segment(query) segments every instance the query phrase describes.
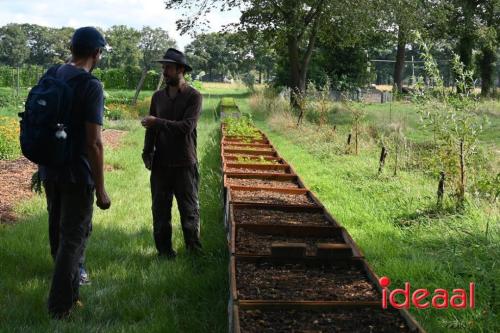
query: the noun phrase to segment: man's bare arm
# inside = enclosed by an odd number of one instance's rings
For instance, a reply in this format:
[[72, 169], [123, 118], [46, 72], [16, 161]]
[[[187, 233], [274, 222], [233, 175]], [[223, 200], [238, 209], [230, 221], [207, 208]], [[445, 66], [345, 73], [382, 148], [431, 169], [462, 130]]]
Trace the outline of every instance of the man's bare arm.
[[109, 209], [111, 202], [106, 192], [104, 184], [104, 152], [101, 134], [101, 126], [97, 124], [87, 122], [85, 123], [86, 131], [86, 143], [87, 155], [96, 189], [96, 203], [99, 208], [104, 209]]

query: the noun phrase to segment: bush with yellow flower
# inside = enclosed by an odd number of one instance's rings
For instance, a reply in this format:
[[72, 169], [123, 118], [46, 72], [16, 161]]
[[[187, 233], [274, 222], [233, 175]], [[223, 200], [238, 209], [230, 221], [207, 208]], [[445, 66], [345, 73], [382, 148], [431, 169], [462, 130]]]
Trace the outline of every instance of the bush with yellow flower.
[[11, 117], [4, 116], [0, 116], [0, 159], [3, 160], [14, 159], [19, 157], [21, 153], [19, 143], [19, 134], [20, 130], [19, 126], [19, 122], [15, 119]]

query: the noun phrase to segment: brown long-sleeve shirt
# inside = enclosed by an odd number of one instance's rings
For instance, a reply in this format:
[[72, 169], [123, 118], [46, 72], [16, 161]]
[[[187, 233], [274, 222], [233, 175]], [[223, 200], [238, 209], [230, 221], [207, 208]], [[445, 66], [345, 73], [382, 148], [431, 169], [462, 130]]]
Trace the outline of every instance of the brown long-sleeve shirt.
[[152, 98], [149, 114], [158, 118], [156, 125], [146, 130], [143, 154], [150, 154], [154, 152], [154, 157], [155, 163], [164, 166], [189, 166], [197, 163], [197, 133], [196, 126], [201, 113], [202, 101], [202, 96], [197, 90], [190, 86], [186, 85], [180, 88], [176, 96], [172, 100], [165, 89], [155, 92]]

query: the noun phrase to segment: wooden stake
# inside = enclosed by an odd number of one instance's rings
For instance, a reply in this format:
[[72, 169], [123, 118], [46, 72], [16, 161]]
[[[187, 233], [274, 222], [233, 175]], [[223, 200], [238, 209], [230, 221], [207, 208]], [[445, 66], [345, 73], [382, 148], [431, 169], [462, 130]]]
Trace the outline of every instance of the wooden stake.
[[379, 174], [382, 172], [385, 162], [385, 158], [386, 160], [387, 154], [388, 154], [386, 149], [385, 146], [382, 146], [381, 153], [379, 161], [379, 167], [378, 172]]

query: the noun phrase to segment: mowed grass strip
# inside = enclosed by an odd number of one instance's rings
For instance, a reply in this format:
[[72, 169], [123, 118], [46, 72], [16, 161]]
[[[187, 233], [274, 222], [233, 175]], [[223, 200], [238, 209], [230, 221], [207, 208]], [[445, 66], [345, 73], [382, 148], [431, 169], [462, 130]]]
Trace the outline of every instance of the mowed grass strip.
[[228, 258], [223, 224], [221, 175], [220, 171], [219, 124], [214, 121], [209, 109], [218, 103], [220, 96], [211, 93], [211, 101], [206, 95], [203, 113], [198, 126], [198, 151], [201, 179], [200, 184], [201, 234], [205, 255], [198, 257], [190, 256], [185, 252], [177, 207], [173, 207], [174, 245], [179, 254], [175, 261], [163, 261], [157, 259], [152, 236], [152, 224], [149, 173], [143, 166], [141, 154], [145, 131], [134, 121], [122, 127], [130, 129], [120, 148], [105, 151], [106, 163], [119, 167], [106, 175], [106, 184], [112, 200], [112, 208], [106, 212], [95, 208], [93, 232], [88, 246], [86, 264], [93, 284], [81, 288], [81, 297], [85, 306], [74, 313], [69, 321], [63, 322], [50, 321], [47, 314], [46, 303], [53, 267], [49, 251], [47, 216], [43, 195], [18, 206], [22, 220], [14, 226], [0, 226], [0, 332], [227, 332], [228, 268]]
[[[411, 311], [428, 332], [500, 332], [500, 321], [498, 310], [498, 288], [500, 280], [500, 269], [497, 261], [500, 256], [500, 230], [498, 210], [484, 202], [471, 202], [463, 214], [450, 211], [439, 214], [432, 213], [436, 198], [437, 181], [415, 171], [411, 172], [400, 171], [396, 177], [390, 176], [392, 171], [386, 171], [383, 175], [377, 176], [379, 149], [366, 150], [362, 146], [360, 156], [338, 154], [328, 149], [329, 145], [320, 138], [322, 129], [304, 132], [283, 120], [275, 119], [272, 123], [262, 120], [256, 123], [267, 135], [281, 156], [289, 162], [304, 182], [318, 197], [327, 208], [352, 235], [379, 276], [388, 276], [392, 279], [391, 289], [404, 287], [404, 282], [411, 282], [411, 292], [419, 288], [427, 288], [432, 294], [436, 288], [444, 288], [451, 293], [454, 288], [468, 289], [470, 281], [476, 283], [476, 309], [457, 310], [451, 309], [437, 310], [433, 309], [417, 310], [413, 307]], [[488, 238], [485, 231], [489, 228]]]

